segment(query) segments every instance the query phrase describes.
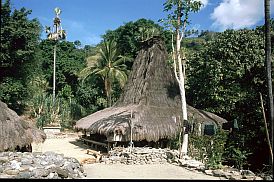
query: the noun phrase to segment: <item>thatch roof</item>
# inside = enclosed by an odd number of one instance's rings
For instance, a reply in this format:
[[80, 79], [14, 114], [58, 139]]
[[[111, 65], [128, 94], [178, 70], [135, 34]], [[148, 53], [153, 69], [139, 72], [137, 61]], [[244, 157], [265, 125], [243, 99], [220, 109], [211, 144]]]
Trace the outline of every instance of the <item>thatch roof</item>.
[[[180, 95], [178, 85], [171, 69], [167, 64], [167, 52], [161, 39], [157, 37], [144, 43], [143, 47], [139, 52], [134, 62], [131, 73], [126, 84], [122, 94], [114, 106], [102, 110], [94, 113], [77, 121], [75, 128], [81, 130], [91, 131], [91, 133], [98, 133], [107, 136], [112, 135], [115, 130], [122, 132], [125, 141], [129, 141], [130, 137], [130, 121], [133, 120], [133, 140], [138, 141], [144, 140], [151, 141], [157, 141], [162, 138], [173, 138], [178, 131], [180, 118], [182, 118]], [[211, 113], [195, 109], [191, 106], [187, 106], [189, 118], [193, 120], [201, 122], [209, 120], [219, 124], [227, 121]]]
[[37, 143], [44, 142], [46, 138], [46, 136], [44, 132], [36, 128], [31, 126], [30, 124], [25, 121], [24, 121], [18, 116], [16, 112], [8, 108], [6, 104], [0, 101], [0, 153], [1, 151], [14, 150], [18, 145], [18, 147], [22, 147], [30, 144], [34, 142]]

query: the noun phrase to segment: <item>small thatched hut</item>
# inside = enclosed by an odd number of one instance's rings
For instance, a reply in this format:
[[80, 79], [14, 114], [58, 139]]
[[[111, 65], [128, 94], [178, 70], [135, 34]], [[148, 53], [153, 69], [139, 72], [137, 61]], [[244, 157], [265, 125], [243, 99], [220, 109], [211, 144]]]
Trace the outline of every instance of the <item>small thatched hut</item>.
[[[144, 43], [142, 48], [139, 52], [133, 64], [132, 71], [122, 94], [114, 106], [102, 110], [94, 113], [77, 121], [75, 127], [76, 129], [90, 132], [92, 135], [101, 136], [105, 136], [108, 142], [116, 141], [127, 142], [131, 140], [136, 141], [145, 141], [149, 143], [173, 138], [178, 133], [182, 116], [179, 88], [172, 70], [167, 63], [167, 52], [162, 40], [158, 37], [154, 37]], [[189, 120], [199, 123], [209, 122], [218, 125], [227, 121], [211, 113], [195, 109], [195, 108], [187, 105]]]
[[28, 123], [24, 121], [18, 116], [16, 112], [8, 108], [6, 104], [0, 101], [0, 152], [5, 151], [22, 151], [27, 150], [28, 152], [30, 148], [28, 148], [33, 142], [36, 143], [44, 142], [46, 138], [46, 136], [44, 132], [32, 126]]

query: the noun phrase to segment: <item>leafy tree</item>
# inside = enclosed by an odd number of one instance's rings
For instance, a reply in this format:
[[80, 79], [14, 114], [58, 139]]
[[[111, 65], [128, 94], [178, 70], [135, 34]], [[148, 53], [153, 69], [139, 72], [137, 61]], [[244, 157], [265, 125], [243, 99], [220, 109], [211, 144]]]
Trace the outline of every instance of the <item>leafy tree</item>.
[[107, 107], [107, 101], [105, 98], [103, 91], [104, 85], [101, 81], [100, 78], [87, 78], [87, 80], [86, 80], [80, 84], [79, 83], [78, 89], [76, 93], [77, 97], [76, 98], [78, 103], [86, 109], [86, 113], [84, 114], [88, 114], [93, 113], [99, 110], [103, 109]]
[[[58, 42], [56, 48], [57, 48], [56, 71], [56, 75], [57, 95], [56, 102], [58, 102], [56, 106], [54, 105], [55, 110], [51, 107], [53, 103], [49, 100], [53, 97], [50, 94], [52, 93], [53, 77], [53, 49], [56, 42], [49, 40], [44, 40], [39, 44], [39, 48], [37, 52], [37, 58], [41, 63], [41, 69], [40, 76], [44, 77], [49, 86], [43, 89], [43, 94], [38, 94], [37, 97], [43, 99], [39, 105], [44, 105], [44, 112], [38, 117], [38, 122], [39, 126], [46, 124], [50, 124], [49, 121], [53, 123], [56, 121], [60, 122], [62, 127], [72, 127], [74, 120], [80, 118], [87, 113], [87, 110], [82, 106], [77, 97], [78, 90], [80, 89], [79, 85], [78, 74], [86, 65], [85, 60], [85, 50], [79, 47], [81, 43], [79, 41], [71, 42], [66, 41]], [[35, 100], [31, 100], [33, 104], [36, 102]]]
[[187, 86], [187, 94], [188, 102], [197, 108], [216, 113], [228, 120], [237, 119], [239, 122], [241, 137], [240, 137], [244, 144], [242, 150], [248, 153], [253, 153], [248, 158], [249, 162], [256, 168], [262, 167], [262, 163], [267, 163], [266, 157], [268, 153], [265, 137], [265, 130], [263, 124], [263, 120], [260, 106], [259, 91], [266, 97], [267, 93], [264, 65], [264, 34], [261, 29], [251, 30], [243, 29], [241, 30], [227, 30], [221, 33], [218, 33], [215, 39], [206, 43], [203, 50], [197, 53], [189, 60], [187, 74], [188, 79]]
[[[200, 1], [184, 0], [167, 0], [164, 4], [164, 11], [170, 12], [167, 17], [165, 24], [168, 25], [172, 33], [171, 39], [172, 41], [172, 54], [173, 66], [176, 79], [179, 85], [182, 105], [183, 120], [186, 121], [188, 120], [187, 113], [187, 106], [185, 92], [185, 60], [186, 62], [185, 52], [181, 48], [181, 44], [187, 33], [186, 28], [187, 24], [189, 24], [189, 13], [198, 11], [202, 5]], [[184, 135], [180, 156], [183, 154], [187, 154], [188, 139], [188, 135], [186, 132]], [[175, 36], [176, 45], [174, 47], [174, 38]]]
[[0, 85], [0, 99], [7, 104], [14, 110], [20, 113], [23, 111], [23, 107], [25, 106], [23, 103], [23, 102], [28, 95], [27, 90], [25, 86], [22, 81], [23, 80], [13, 78], [11, 77], [7, 77], [5, 78], [4, 78]]
[[24, 7], [19, 10], [15, 9], [13, 12], [11, 8], [10, 0], [6, 0], [3, 4], [1, 2], [1, 48], [0, 71], [0, 84], [1, 90], [0, 99], [8, 104], [10, 107], [18, 112], [22, 112], [24, 105], [24, 100], [29, 96], [27, 92], [27, 80], [31, 78], [34, 75], [36, 67], [31, 65], [36, 64], [35, 59], [35, 54], [36, 48], [38, 44], [41, 28], [41, 27], [37, 19], [29, 20], [28, 16], [31, 12], [31, 10], [26, 10]]
[[[8, 0], [1, 6], [1, 50], [2, 54], [1, 55], [1, 68], [1, 73], [6, 76], [8, 74], [14, 74], [10, 72], [12, 68], [16, 70], [16, 68], [20, 68], [23, 63], [33, 58], [36, 46], [37, 46], [40, 34], [40, 25], [37, 19], [29, 20], [27, 16], [31, 13], [31, 10], [26, 10], [24, 7], [19, 10], [15, 10], [11, 13], [11, 8], [10, 1]], [[3, 68], [9, 68], [7, 69]]]
[[[78, 72], [83, 69], [86, 63], [84, 58], [85, 56], [85, 51], [82, 49], [78, 49], [74, 43], [66, 41], [58, 42], [57, 48], [56, 71], [56, 85], [57, 93], [63, 89], [66, 85], [70, 85], [74, 94], [77, 90], [78, 82]], [[43, 40], [39, 46], [39, 52], [37, 53], [40, 61], [42, 62], [42, 67], [43, 73], [48, 81], [50, 87], [54, 83], [52, 82], [53, 78], [53, 48], [54, 42], [49, 40]]]
[[[170, 49], [171, 51], [170, 36], [170, 32], [166, 31], [159, 25], [155, 23], [151, 20], [144, 19], [140, 19], [132, 23], [132, 21], [124, 24], [126, 25], [121, 26], [115, 30], [111, 30], [107, 31], [105, 35], [102, 36], [106, 40], [115, 40], [117, 43], [117, 48], [121, 54], [122, 55], [127, 55], [127, 56], [135, 58], [137, 55], [137, 53], [140, 49], [141, 42], [150, 37], [153, 35], [159, 35], [163, 37], [169, 51]], [[129, 65], [130, 67], [133, 65]]]
[[[261, 87], [262, 80], [261, 76], [261, 72], [263, 64], [264, 48], [263, 39], [262, 35], [255, 31], [245, 29], [240, 31], [229, 30], [219, 34], [216, 40], [208, 42], [200, 53], [197, 53], [189, 62], [188, 79], [189, 93], [188, 95], [189, 101], [199, 108], [207, 108], [207, 110], [221, 114], [228, 111], [235, 109], [236, 103], [240, 101], [250, 94], [250, 85], [255, 85], [256, 89], [263, 88], [265, 89], [265, 86]], [[225, 117], [229, 119], [236, 117], [234, 115]], [[242, 85], [246, 87], [246, 90], [241, 89]], [[203, 81], [206, 77], [207, 82]], [[260, 87], [256, 86], [257, 83]]]
[[104, 41], [101, 49], [99, 55], [98, 59], [96, 59], [92, 60], [91, 65], [82, 70], [81, 73], [83, 80], [90, 76], [99, 76], [102, 80], [104, 83], [104, 87], [107, 98], [108, 103], [108, 107], [112, 105], [112, 93], [113, 83], [116, 79], [117, 80], [120, 86], [123, 87], [127, 79], [127, 71], [126, 66], [124, 63], [130, 59], [128, 58], [120, 55], [117, 50], [116, 46], [116, 42], [112, 40], [108, 40], [110, 41]]

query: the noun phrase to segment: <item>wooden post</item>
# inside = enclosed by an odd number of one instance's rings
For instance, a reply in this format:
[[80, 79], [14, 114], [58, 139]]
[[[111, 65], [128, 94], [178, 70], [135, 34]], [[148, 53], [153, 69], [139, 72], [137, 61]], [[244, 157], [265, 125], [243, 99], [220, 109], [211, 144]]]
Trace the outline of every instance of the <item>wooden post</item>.
[[56, 73], [56, 43], [54, 46], [54, 62], [53, 69], [54, 67], [53, 72], [53, 104], [55, 104], [55, 96], [56, 82], [55, 84], [56, 81], [56, 77], [55, 79]]
[[132, 111], [131, 109], [131, 113], [130, 126], [130, 152], [132, 152], [133, 142], [132, 140], [133, 136], [132, 137], [133, 127], [132, 115]]

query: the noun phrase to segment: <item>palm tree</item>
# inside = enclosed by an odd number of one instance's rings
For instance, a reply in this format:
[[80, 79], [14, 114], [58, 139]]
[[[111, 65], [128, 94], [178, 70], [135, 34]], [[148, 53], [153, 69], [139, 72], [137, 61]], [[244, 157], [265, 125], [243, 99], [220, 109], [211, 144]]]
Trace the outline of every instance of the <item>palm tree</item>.
[[80, 73], [80, 77], [81, 77], [83, 81], [88, 77], [100, 77], [104, 83], [104, 88], [106, 95], [109, 108], [112, 104], [112, 90], [113, 82], [117, 80], [121, 88], [125, 85], [127, 78], [127, 71], [128, 73], [127, 67], [125, 64], [126, 61], [130, 61], [131, 59], [125, 56], [121, 56], [118, 52], [117, 48], [116, 44], [117, 45], [115, 41], [111, 40], [108, 41], [104, 40], [100, 49], [98, 55], [93, 56], [88, 58], [89, 62], [89, 66], [83, 69]]

